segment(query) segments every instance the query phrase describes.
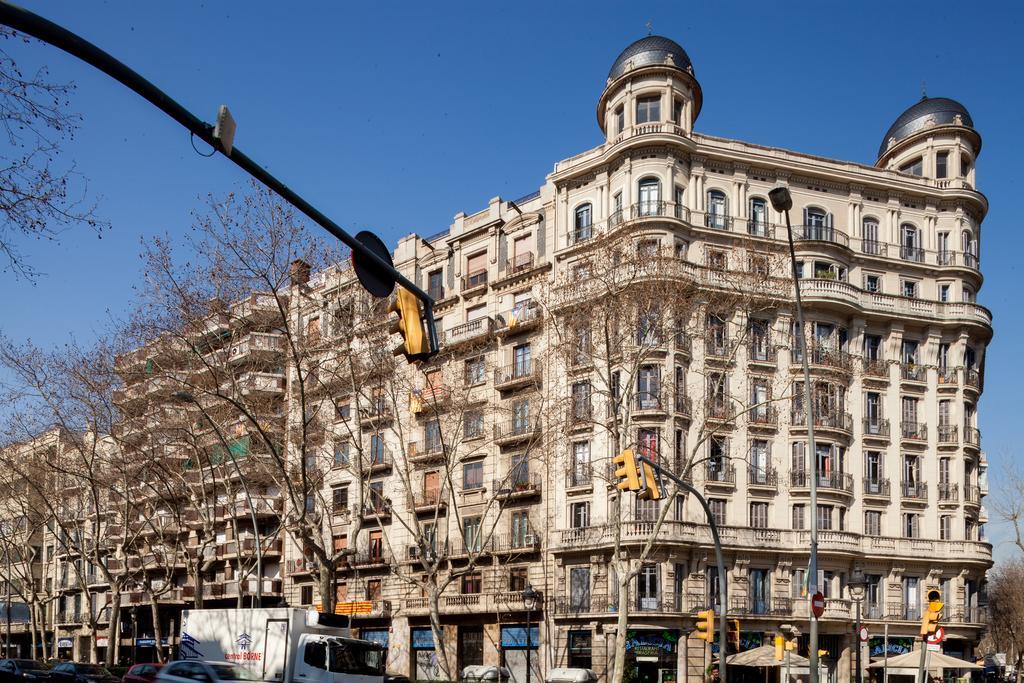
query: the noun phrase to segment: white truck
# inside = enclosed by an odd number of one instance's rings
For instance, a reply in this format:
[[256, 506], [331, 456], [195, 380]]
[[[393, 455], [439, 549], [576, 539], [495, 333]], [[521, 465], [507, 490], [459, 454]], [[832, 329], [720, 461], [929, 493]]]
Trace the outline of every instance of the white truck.
[[279, 683], [383, 683], [387, 650], [376, 643], [351, 638], [342, 618], [309, 610], [294, 608], [252, 608], [248, 609], [214, 609], [184, 610], [181, 621], [180, 658], [208, 661], [224, 661], [239, 664], [249, 671], [256, 680]]

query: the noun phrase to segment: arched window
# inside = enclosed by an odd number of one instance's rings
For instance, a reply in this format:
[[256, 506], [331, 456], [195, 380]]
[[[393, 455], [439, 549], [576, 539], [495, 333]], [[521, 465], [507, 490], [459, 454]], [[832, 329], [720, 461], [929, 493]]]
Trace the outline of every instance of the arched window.
[[624, 117], [624, 105], [620, 105], [616, 109], [614, 113], [615, 126], [615, 130], [616, 134], [622, 133], [624, 129], [625, 118]]
[[960, 175], [965, 179], [967, 178], [970, 172], [971, 168], [971, 158], [967, 155], [962, 155], [960, 163]]
[[718, 229], [728, 229], [729, 218], [728, 213], [727, 199], [725, 194], [718, 190], [709, 190], [707, 196], [707, 212], [705, 216], [705, 226]]
[[804, 207], [803, 214], [804, 222], [803, 235], [803, 239], [827, 241], [834, 241], [833, 237], [832, 215], [820, 207], [812, 207]]
[[661, 209], [660, 190], [661, 185], [659, 179], [650, 177], [641, 179], [638, 184], [638, 194], [639, 200], [637, 208], [638, 215], [643, 216], [654, 216], [663, 214]]
[[767, 236], [768, 220], [767, 203], [765, 199], [760, 197], [752, 197], [749, 202], [748, 234], [765, 237]]
[[576, 208], [574, 218], [573, 243], [589, 239], [592, 235], [592, 205], [589, 203], [585, 203]]
[[869, 254], [880, 255], [882, 252], [882, 246], [879, 240], [879, 223], [877, 219], [873, 217], [865, 217], [862, 222], [862, 251]]
[[902, 223], [900, 229], [900, 246], [901, 258], [909, 261], [924, 262], [924, 252], [921, 245], [921, 239], [920, 232], [917, 227], [909, 223]]

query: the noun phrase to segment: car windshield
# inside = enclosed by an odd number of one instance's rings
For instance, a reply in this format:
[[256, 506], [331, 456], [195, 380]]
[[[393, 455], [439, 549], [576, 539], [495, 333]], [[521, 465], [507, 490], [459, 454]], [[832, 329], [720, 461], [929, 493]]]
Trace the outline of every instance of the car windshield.
[[22, 669], [42, 669], [43, 667], [40, 663], [32, 660], [16, 660], [15, 664]]
[[250, 681], [258, 680], [254, 675], [247, 670], [239, 666], [231, 664], [210, 664], [210, 665], [218, 679], [223, 680]]
[[329, 650], [329, 668], [331, 672], [361, 675], [380, 676], [384, 673], [384, 649], [371, 643], [336, 639], [331, 639], [328, 644]]

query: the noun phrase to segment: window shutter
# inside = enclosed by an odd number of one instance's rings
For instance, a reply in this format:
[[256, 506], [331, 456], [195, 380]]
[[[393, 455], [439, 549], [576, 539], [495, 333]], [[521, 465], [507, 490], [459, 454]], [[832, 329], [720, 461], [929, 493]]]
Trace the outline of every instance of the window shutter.
[[809, 223], [808, 209], [805, 206], [802, 211], [803, 219], [802, 224], [806, 227]]
[[448, 274], [448, 279], [447, 286], [449, 290], [453, 290], [455, 286], [454, 282], [455, 278], [454, 274], [455, 270], [455, 257], [454, 252], [449, 252], [448, 263], [446, 270]]
[[826, 214], [826, 227], [831, 229], [833, 226], [833, 215], [831, 212], [827, 213]]
[[499, 235], [498, 242], [498, 268], [499, 272], [505, 270], [508, 258], [508, 236], [504, 234]]
[[545, 224], [543, 216], [541, 216], [537, 225], [536, 234], [536, 247], [538, 258], [538, 260], [544, 256], [546, 243], [545, 232]]

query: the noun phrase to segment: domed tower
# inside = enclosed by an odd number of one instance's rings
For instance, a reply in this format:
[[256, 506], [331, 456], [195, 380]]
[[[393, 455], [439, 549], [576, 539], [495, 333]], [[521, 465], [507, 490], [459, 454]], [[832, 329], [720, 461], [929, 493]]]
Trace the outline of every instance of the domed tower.
[[973, 127], [972, 118], [964, 106], [952, 99], [924, 97], [899, 116], [884, 135], [878, 154], [877, 167], [897, 170], [936, 180], [960, 180], [969, 188], [975, 187], [975, 174], [974, 161], [981, 149], [981, 137]]
[[660, 36], [648, 36], [633, 43], [623, 50], [611, 67], [605, 88], [597, 105], [598, 122], [608, 141], [615, 142], [639, 125], [666, 124], [677, 126], [677, 134], [689, 135], [702, 106], [702, 91], [695, 77], [691, 62], [685, 50], [673, 40]]

